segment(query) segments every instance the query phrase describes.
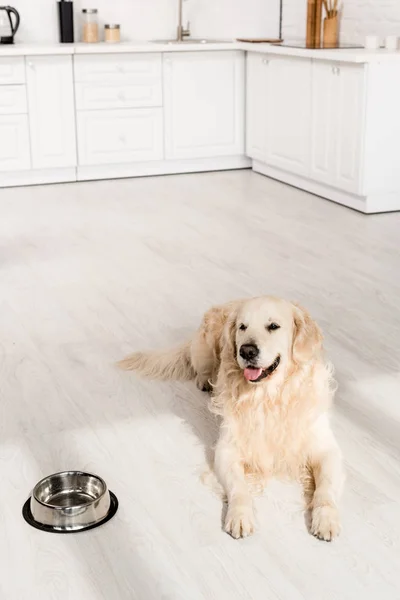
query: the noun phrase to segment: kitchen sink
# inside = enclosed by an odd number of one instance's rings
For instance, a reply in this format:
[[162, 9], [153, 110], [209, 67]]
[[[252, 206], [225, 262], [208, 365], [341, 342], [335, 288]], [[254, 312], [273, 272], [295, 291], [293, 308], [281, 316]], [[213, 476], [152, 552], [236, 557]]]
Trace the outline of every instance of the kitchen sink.
[[174, 45], [189, 44], [208, 44], [227, 43], [231, 43], [231, 41], [214, 39], [194, 38], [186, 38], [182, 40], [171, 39], [163, 40], [153, 40], [152, 42], [154, 43]]

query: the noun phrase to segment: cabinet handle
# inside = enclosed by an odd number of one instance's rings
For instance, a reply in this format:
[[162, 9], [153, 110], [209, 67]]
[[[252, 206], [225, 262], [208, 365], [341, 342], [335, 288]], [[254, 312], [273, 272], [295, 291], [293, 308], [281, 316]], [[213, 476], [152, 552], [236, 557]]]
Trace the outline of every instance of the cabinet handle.
[[335, 75], [339, 75], [340, 73], [340, 68], [336, 66], [333, 66], [332, 69], [332, 73]]
[[27, 64], [29, 68], [33, 70], [35, 69], [35, 65], [30, 61], [29, 60]]
[[269, 65], [269, 61], [270, 63], [269, 59], [264, 59], [262, 60], [263, 64], [268, 65]]

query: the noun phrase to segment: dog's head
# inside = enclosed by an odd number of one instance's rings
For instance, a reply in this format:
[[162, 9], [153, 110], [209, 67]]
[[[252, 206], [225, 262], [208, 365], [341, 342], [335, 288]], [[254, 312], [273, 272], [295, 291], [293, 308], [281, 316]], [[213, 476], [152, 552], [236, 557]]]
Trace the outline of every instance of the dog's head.
[[322, 344], [322, 335], [318, 326], [304, 309], [296, 305], [286, 301], [270, 297], [262, 297], [243, 302], [236, 311], [231, 314], [225, 329], [225, 341], [239, 368], [243, 371], [243, 376], [249, 383], [256, 384], [261, 382], [272, 376], [277, 371], [287, 366], [291, 363], [299, 364], [310, 361], [320, 352]]

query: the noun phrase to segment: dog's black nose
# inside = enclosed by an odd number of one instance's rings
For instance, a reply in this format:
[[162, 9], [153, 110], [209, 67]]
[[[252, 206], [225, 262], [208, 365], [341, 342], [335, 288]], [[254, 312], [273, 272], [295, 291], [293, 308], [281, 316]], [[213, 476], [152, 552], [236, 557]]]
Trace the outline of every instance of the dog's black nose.
[[240, 356], [245, 360], [251, 361], [255, 359], [259, 354], [259, 350], [257, 346], [254, 344], [243, 344], [240, 348]]

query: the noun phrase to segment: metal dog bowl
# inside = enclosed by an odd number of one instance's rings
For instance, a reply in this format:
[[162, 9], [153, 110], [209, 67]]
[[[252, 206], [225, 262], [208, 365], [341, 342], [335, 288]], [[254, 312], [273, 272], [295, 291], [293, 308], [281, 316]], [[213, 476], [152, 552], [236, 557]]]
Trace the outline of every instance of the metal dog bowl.
[[32, 526], [45, 531], [61, 533], [72, 533], [97, 527], [111, 519], [118, 510], [118, 501], [115, 495], [109, 491], [104, 480], [95, 475], [79, 471], [66, 471], [51, 475], [41, 480], [35, 487], [32, 494], [23, 507], [23, 515], [26, 521]]

